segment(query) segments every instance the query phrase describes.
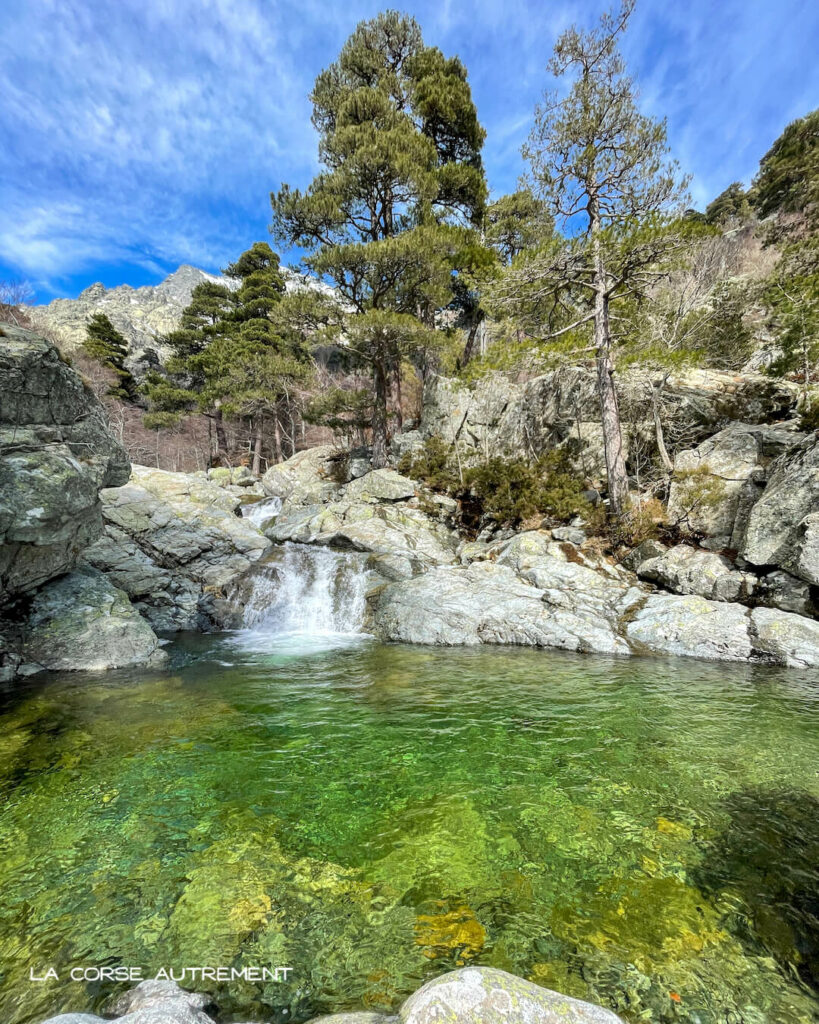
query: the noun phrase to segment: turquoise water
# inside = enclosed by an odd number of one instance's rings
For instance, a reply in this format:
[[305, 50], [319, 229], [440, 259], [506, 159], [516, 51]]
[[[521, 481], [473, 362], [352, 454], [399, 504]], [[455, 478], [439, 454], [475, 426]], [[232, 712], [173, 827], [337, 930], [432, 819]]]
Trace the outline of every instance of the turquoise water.
[[819, 680], [779, 669], [646, 659], [616, 660], [513, 649], [448, 650], [387, 646], [363, 638], [262, 639], [240, 634], [182, 639], [174, 645], [171, 671], [39, 677], [9, 693], [0, 718], [0, 1021], [23, 1024], [60, 1011], [100, 1009], [118, 986], [93, 982], [31, 983], [28, 972], [52, 966], [63, 975], [76, 964], [139, 966], [147, 976], [162, 966], [290, 966], [288, 982], [206, 983], [229, 1020], [303, 1021], [318, 1013], [360, 1008], [393, 1009], [427, 978], [466, 963], [490, 964], [617, 1010], [629, 1022], [796, 1024], [819, 1020]]

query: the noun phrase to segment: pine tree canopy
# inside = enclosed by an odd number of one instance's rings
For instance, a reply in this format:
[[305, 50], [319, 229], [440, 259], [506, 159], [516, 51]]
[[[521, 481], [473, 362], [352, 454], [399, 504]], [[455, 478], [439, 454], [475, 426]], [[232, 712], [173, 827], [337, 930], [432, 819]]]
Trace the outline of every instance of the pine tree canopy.
[[106, 314], [99, 312], [93, 314], [87, 326], [86, 337], [81, 348], [87, 355], [115, 374], [116, 380], [107, 391], [110, 395], [132, 401], [136, 393], [136, 386], [132, 376], [125, 366], [125, 361], [128, 355], [128, 346], [125, 338], [114, 326]]
[[819, 216], [819, 109], [789, 124], [760, 162], [760, 168], [754, 183], [756, 194], [756, 208], [759, 216], [765, 217], [778, 212], [808, 214], [815, 221]]
[[297, 244], [309, 251], [304, 264], [321, 277], [330, 280], [348, 308], [343, 328], [362, 364], [372, 367], [374, 388], [373, 465], [383, 465], [386, 457], [388, 377], [400, 372], [401, 357], [415, 344], [423, 347], [434, 342], [433, 311], [451, 300], [458, 253], [466, 250], [468, 226], [481, 224], [487, 191], [480, 154], [484, 138], [462, 63], [424, 45], [418, 24], [410, 17], [391, 10], [359, 24], [342, 49], [338, 59], [317, 77], [312, 95], [314, 125], [319, 133], [319, 156], [324, 168], [304, 192], [284, 186], [272, 196], [273, 234], [287, 244]]

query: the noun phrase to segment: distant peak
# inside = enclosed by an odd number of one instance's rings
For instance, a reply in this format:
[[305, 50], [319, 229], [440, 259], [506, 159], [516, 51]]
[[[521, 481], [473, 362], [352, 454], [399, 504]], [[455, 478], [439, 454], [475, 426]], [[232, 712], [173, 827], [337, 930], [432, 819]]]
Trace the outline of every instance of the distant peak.
[[87, 300], [94, 300], [103, 297], [106, 293], [107, 290], [101, 282], [95, 282], [80, 293], [79, 298]]

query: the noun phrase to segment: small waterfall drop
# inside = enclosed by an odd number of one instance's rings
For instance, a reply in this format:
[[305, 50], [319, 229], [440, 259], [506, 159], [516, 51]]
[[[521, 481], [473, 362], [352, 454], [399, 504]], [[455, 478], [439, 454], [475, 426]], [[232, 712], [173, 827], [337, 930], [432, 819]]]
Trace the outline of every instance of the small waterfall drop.
[[366, 556], [355, 552], [341, 552], [322, 547], [287, 542], [281, 546], [278, 558], [259, 568], [253, 575], [250, 592], [244, 604], [244, 628], [234, 635], [234, 642], [245, 649], [258, 651], [285, 646], [294, 650], [308, 650], [343, 644], [362, 636], [369, 573], [366, 567]]
[[267, 521], [279, 515], [282, 505], [282, 499], [278, 497], [273, 497], [259, 501], [247, 503], [241, 506], [242, 517], [261, 530]]

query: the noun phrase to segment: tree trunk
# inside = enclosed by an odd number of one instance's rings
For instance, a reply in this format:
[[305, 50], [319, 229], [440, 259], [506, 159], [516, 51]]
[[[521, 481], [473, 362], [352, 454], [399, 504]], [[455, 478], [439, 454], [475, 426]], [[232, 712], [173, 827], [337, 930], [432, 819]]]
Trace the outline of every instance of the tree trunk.
[[274, 416], [274, 429], [273, 433], [274, 453], [275, 462], [278, 463], [282, 462], [281, 430], [278, 413]]
[[258, 416], [255, 427], [253, 452], [252, 467], [252, 471], [256, 476], [260, 476], [263, 439], [263, 417]]
[[396, 407], [396, 417], [397, 431], [400, 433], [403, 429], [402, 391], [401, 370], [400, 365], [397, 365], [394, 372], [395, 401]]
[[661, 387], [656, 387], [652, 386], [652, 412], [655, 430], [655, 434], [658, 451], [663, 465], [667, 473], [671, 474], [673, 471], [673, 464], [669, 455], [665, 444], [660, 405], [660, 393]]
[[590, 209], [595, 266], [594, 271], [594, 335], [597, 375], [597, 385], [601, 411], [601, 420], [607, 475], [609, 511], [612, 516], [621, 516], [627, 508], [629, 503], [628, 479], [625, 464], [619, 408], [615, 383], [609, 317], [609, 301], [607, 291], [607, 277], [599, 241], [600, 221], [596, 206], [593, 202]]
[[478, 335], [479, 329], [484, 317], [483, 311], [478, 310], [472, 322], [464, 349], [461, 361], [461, 366], [464, 367], [469, 363], [474, 353], [475, 342]]
[[373, 364], [373, 386], [374, 398], [372, 420], [372, 468], [376, 469], [386, 467], [388, 438], [387, 429], [387, 397], [388, 387], [387, 376], [383, 362], [378, 358]]
[[217, 441], [217, 455], [227, 457], [228, 451], [227, 441], [221, 408], [217, 407], [214, 412], [213, 417]]

